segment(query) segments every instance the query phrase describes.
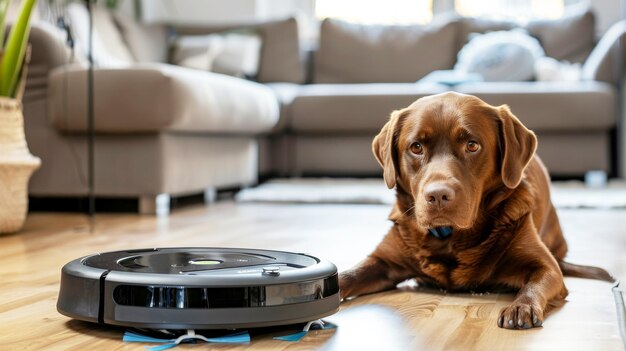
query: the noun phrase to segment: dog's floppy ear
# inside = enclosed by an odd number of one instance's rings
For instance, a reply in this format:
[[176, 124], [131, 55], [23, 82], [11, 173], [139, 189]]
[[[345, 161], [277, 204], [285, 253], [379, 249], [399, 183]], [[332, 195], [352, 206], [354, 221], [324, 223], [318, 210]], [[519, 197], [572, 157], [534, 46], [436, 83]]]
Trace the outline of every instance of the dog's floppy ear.
[[389, 120], [383, 127], [378, 135], [374, 139], [372, 145], [373, 152], [377, 160], [382, 167], [385, 182], [388, 188], [391, 189], [396, 185], [396, 179], [398, 170], [396, 144], [396, 140], [401, 118], [404, 113], [404, 110], [398, 110], [393, 112], [392, 112]]
[[501, 174], [503, 182], [508, 188], [514, 189], [520, 184], [524, 170], [532, 159], [535, 153], [537, 145], [537, 139], [534, 133], [525, 127], [516, 116], [514, 116], [507, 105], [501, 105], [497, 109], [501, 127], [500, 132], [501, 165]]

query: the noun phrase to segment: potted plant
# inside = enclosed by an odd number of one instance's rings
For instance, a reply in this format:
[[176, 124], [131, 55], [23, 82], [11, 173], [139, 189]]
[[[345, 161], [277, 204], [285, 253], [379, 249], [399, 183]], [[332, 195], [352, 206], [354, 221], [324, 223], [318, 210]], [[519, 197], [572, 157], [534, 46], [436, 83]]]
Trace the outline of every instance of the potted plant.
[[24, 91], [26, 72], [26, 64], [28, 60], [28, 37], [30, 32], [29, 21], [31, 13], [37, 0], [23, 0], [20, 11], [5, 43], [5, 20], [10, 0], [0, 0], [0, 45], [0, 62], [0, 233], [9, 233], [19, 231], [22, 227], [27, 213], [28, 201], [28, 182], [32, 174], [40, 165], [40, 159], [30, 154], [25, 139], [23, 127], [23, 117], [21, 99]]

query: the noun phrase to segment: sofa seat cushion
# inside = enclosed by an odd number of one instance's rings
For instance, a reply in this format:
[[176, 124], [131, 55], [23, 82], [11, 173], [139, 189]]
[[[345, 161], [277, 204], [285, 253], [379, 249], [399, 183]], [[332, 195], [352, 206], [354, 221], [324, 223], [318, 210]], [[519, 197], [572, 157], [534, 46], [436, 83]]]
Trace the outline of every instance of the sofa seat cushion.
[[441, 93], [448, 90], [447, 86], [431, 83], [380, 83], [376, 84], [315, 84], [302, 87], [290, 106], [289, 128], [300, 133], [331, 133], [370, 134], [378, 132], [387, 121], [392, 111], [406, 107], [417, 99], [429, 95]]
[[[193, 133], [211, 133], [245, 135], [269, 132], [279, 120], [278, 100], [270, 88], [254, 82], [219, 74], [188, 69], [165, 64], [134, 64], [128, 68], [100, 69], [94, 70], [95, 112], [95, 131], [99, 133], [127, 133], [173, 131]], [[86, 110], [87, 70], [79, 67], [61, 67], [52, 71], [49, 78], [49, 116], [54, 126], [61, 131], [85, 131], [87, 126]]]
[[360, 25], [333, 19], [325, 19], [321, 25], [319, 48], [314, 57], [314, 83], [360, 83], [393, 82], [415, 82], [433, 70], [451, 69], [455, 61], [455, 42], [456, 32], [455, 23], [446, 19], [423, 26], [419, 25]]
[[615, 92], [613, 87], [607, 83], [595, 82], [485, 82], [481, 83], [469, 83], [456, 86], [455, 90], [461, 93], [475, 95], [492, 105], [508, 104], [512, 111], [528, 128], [538, 132], [567, 131], [604, 130], [615, 127]]

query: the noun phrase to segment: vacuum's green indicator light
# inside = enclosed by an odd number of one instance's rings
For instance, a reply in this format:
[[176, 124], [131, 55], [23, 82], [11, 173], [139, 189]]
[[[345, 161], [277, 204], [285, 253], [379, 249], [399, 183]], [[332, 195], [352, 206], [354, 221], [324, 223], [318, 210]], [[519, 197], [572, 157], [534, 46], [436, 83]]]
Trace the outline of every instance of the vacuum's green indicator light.
[[201, 260], [193, 260], [189, 262], [190, 264], [197, 265], [217, 265], [222, 263], [222, 261], [214, 260], [203, 259]]

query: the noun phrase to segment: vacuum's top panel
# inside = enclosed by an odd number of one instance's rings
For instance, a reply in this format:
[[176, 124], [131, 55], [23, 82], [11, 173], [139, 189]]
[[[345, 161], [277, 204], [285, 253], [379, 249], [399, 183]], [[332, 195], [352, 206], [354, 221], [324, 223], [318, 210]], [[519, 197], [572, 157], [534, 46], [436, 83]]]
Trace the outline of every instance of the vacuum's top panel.
[[155, 248], [148, 249], [107, 252], [86, 257], [82, 260], [82, 264], [89, 267], [112, 271], [119, 271], [123, 272], [184, 275], [213, 275], [236, 274], [260, 272], [268, 275], [315, 266], [320, 262], [317, 258], [304, 254], [278, 251], [251, 249], [217, 248]]
[[70, 276], [89, 279], [99, 279], [105, 274], [107, 280], [136, 285], [189, 286], [255, 286], [271, 284], [284, 284], [323, 279], [337, 273], [337, 268], [331, 263], [306, 254], [269, 250], [234, 248], [186, 248], [156, 248], [108, 252], [91, 255], [74, 260], [64, 266], [63, 272]]

